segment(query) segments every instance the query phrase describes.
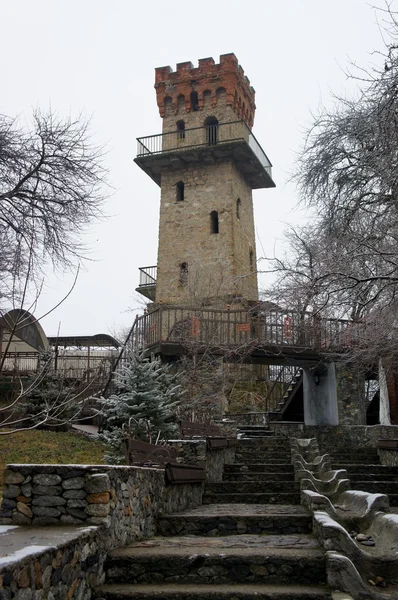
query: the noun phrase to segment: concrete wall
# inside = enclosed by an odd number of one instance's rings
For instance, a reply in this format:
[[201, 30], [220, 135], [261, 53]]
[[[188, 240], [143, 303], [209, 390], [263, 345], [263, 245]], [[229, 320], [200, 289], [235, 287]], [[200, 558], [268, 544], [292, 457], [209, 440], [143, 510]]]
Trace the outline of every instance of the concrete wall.
[[306, 425], [338, 425], [338, 419], [336, 385], [335, 368], [333, 363], [326, 365], [322, 372], [317, 373], [308, 368], [303, 368], [304, 404], [304, 417]]

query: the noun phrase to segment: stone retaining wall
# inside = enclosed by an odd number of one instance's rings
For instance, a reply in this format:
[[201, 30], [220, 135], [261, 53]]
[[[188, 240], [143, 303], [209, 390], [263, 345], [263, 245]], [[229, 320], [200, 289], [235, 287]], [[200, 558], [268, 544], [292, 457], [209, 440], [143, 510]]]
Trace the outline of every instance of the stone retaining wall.
[[353, 449], [371, 447], [376, 447], [376, 441], [379, 439], [385, 439], [398, 438], [398, 426], [385, 426], [381, 425], [369, 426], [346, 426], [342, 425], [334, 426], [307, 426], [303, 423], [273, 422], [270, 427], [275, 431], [275, 435], [291, 438], [317, 438], [321, 452], [328, 452], [332, 448], [337, 451], [345, 451], [349, 449]]
[[164, 470], [124, 466], [40, 465], [8, 465], [5, 472], [2, 511], [1, 516], [9, 519], [14, 525], [101, 525], [110, 530], [107, 533], [108, 545], [113, 537], [117, 544], [128, 543], [137, 537], [145, 537], [154, 534], [157, 515], [200, 504], [202, 496], [202, 484], [186, 484], [175, 486], [165, 486]]
[[4, 496], [0, 522], [39, 527], [44, 525], [75, 526], [76, 538], [62, 545], [62, 528], [55, 548], [45, 549], [20, 559], [16, 556], [0, 559], [0, 600], [55, 600], [91, 598], [91, 586], [101, 583], [103, 565], [107, 551], [155, 534], [158, 516], [178, 511], [201, 504], [203, 485], [199, 484], [165, 485], [164, 470], [134, 467], [63, 465], [8, 465], [5, 474]]
[[12, 556], [0, 558], [0, 600], [68, 600], [75, 599], [89, 600], [92, 596], [92, 588], [103, 583], [104, 577], [103, 567], [106, 555], [97, 536], [98, 527], [91, 528], [78, 528], [74, 534], [68, 536], [68, 541], [62, 542], [62, 536], [56, 546], [37, 546], [24, 549], [24, 556], [17, 560]]
[[185, 464], [200, 466], [205, 466], [207, 475], [207, 481], [212, 482], [222, 481], [224, 465], [233, 463], [235, 456], [235, 447], [223, 449], [208, 450], [206, 440], [201, 439], [195, 440], [170, 440], [169, 444], [176, 448], [178, 457], [177, 462]]

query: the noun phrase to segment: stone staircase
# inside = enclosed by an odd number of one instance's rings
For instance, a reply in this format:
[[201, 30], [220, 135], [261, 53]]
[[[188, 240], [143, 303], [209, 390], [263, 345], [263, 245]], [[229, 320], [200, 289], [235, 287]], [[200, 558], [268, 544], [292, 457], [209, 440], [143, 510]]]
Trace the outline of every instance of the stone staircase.
[[158, 536], [115, 550], [109, 554], [105, 565], [106, 583], [97, 591], [96, 600], [115, 600], [129, 598], [140, 600], [180, 600], [191, 598], [197, 600], [327, 600], [331, 597], [325, 585], [326, 578], [324, 553], [311, 534], [311, 516], [299, 503], [299, 491], [294, 481], [293, 468], [290, 462], [290, 443], [284, 438], [255, 436], [258, 439], [240, 440], [237, 449], [237, 463], [225, 467], [224, 480], [219, 483], [206, 483], [203, 506], [159, 518]]
[[354, 452], [346, 453], [330, 452], [332, 467], [335, 469], [346, 469], [350, 480], [352, 489], [375, 493], [388, 494], [391, 506], [398, 506], [398, 467], [391, 467], [381, 465], [376, 449], [370, 448], [368, 449], [358, 449]]

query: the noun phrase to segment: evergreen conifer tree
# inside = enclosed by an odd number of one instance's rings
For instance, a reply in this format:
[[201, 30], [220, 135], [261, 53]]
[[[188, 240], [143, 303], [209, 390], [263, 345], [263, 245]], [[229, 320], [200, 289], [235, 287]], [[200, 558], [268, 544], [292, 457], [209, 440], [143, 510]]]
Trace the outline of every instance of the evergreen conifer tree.
[[157, 443], [175, 437], [178, 432], [175, 412], [182, 392], [181, 387], [177, 381], [177, 375], [171, 372], [169, 365], [162, 365], [159, 358], [146, 359], [140, 354], [135, 354], [131, 352], [127, 364], [122, 366], [115, 374], [115, 378], [118, 391], [107, 399], [102, 398], [104, 420], [99, 438], [112, 448], [111, 452], [105, 455], [106, 460], [111, 464], [119, 464], [125, 462], [124, 441], [127, 435], [131, 435], [135, 439], [153, 443]]

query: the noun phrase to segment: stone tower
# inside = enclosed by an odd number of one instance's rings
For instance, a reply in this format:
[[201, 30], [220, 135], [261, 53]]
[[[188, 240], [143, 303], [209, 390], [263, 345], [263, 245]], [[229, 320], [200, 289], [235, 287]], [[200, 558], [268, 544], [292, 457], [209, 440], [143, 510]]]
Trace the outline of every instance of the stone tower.
[[188, 62], [178, 64], [175, 73], [169, 66], [156, 69], [155, 86], [158, 106], [163, 122], [162, 134], [138, 139], [138, 155], [135, 161], [161, 187], [161, 194], [157, 274], [154, 267], [141, 269], [141, 279], [138, 291], [157, 303], [218, 307], [237, 306], [258, 300], [255, 236], [252, 195], [252, 189], [274, 187], [269, 160], [251, 132], [255, 111], [255, 92], [234, 54], [221, 55], [219, 65], [212, 58], [200, 59], [198, 69]]

